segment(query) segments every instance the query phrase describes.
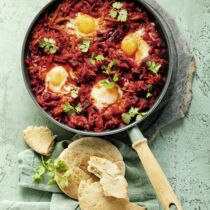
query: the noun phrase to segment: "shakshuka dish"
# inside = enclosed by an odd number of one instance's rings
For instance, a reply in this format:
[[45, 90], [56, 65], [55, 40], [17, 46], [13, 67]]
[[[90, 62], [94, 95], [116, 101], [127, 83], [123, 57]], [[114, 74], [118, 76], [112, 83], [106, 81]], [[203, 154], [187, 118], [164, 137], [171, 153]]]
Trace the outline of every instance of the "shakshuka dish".
[[47, 112], [56, 120], [72, 128], [89, 131], [99, 132], [119, 128], [131, 123], [142, 118], [155, 103], [163, 88], [166, 80], [168, 69], [168, 49], [164, 38], [158, 31], [158, 27], [153, 19], [148, 12], [137, 3], [128, 1], [98, 0], [64, 0], [57, 4], [56, 8], [52, 11], [47, 11], [37, 24], [30, 37], [28, 48], [28, 52], [25, 60], [30, 76], [31, 87], [38, 103]]

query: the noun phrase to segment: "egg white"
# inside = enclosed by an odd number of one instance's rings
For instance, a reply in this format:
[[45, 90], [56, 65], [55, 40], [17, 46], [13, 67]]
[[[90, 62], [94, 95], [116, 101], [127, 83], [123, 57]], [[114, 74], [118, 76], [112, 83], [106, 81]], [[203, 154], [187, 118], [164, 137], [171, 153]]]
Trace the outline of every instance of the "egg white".
[[91, 97], [93, 100], [93, 104], [99, 109], [101, 109], [117, 102], [122, 98], [122, 92], [120, 88], [116, 86], [114, 88], [108, 89], [104, 87], [99, 82], [93, 86], [91, 93]]

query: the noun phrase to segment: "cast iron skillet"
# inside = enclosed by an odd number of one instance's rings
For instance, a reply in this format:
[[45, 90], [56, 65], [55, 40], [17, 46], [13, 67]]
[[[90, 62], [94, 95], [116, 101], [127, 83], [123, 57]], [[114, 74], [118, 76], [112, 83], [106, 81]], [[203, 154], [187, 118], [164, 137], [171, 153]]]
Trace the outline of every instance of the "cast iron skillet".
[[165, 39], [168, 47], [169, 66], [166, 83], [161, 93], [153, 107], [149, 110], [147, 115], [140, 120], [128, 125], [121, 128], [116, 129], [103, 132], [90, 132], [78, 130], [67, 126], [55, 120], [52, 116], [42, 109], [42, 108], [37, 102], [31, 88], [30, 83], [30, 79], [27, 67], [24, 60], [28, 52], [28, 43], [30, 39], [30, 36], [37, 23], [46, 11], [52, 11], [55, 6], [59, 4], [58, 0], [53, 0], [45, 6], [37, 15], [32, 22], [26, 34], [23, 45], [22, 52], [22, 71], [25, 84], [28, 91], [32, 99], [37, 106], [46, 117], [59, 126], [71, 132], [84, 135], [95, 136], [103, 136], [115, 134], [127, 130], [130, 138], [133, 144], [132, 147], [136, 150], [148, 176], [165, 210], [169, 210], [171, 206], [175, 206], [178, 210], [182, 210], [181, 204], [176, 197], [171, 186], [151, 151], [148, 146], [147, 141], [143, 136], [137, 125], [141, 123], [153, 113], [159, 107], [161, 102], [166, 94], [169, 86], [172, 74], [172, 71], [175, 61], [172, 55], [173, 43], [170, 39], [170, 37], [155, 10], [148, 4], [142, 0], [138, 0], [139, 4], [146, 9], [153, 18], [155, 22], [158, 27], [159, 31]]

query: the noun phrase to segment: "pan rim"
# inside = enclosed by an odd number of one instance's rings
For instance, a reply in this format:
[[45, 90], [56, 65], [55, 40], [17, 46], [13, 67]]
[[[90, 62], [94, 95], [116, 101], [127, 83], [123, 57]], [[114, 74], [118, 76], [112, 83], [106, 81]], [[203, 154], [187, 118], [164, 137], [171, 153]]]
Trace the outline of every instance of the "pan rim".
[[121, 128], [114, 129], [101, 132], [88, 131], [80, 130], [69, 127], [66, 125], [57, 121], [47, 112], [39, 105], [31, 89], [31, 87], [28, 80], [29, 80], [25, 63], [25, 59], [28, 40], [33, 29], [36, 25], [37, 22], [45, 11], [58, 2], [56, 0], [52, 0], [52, 1], [46, 4], [38, 13], [34, 18], [30, 25], [29, 26], [23, 41], [21, 57], [21, 63], [22, 75], [27, 91], [29, 94], [32, 100], [41, 113], [48, 119], [55, 124], [60, 127], [70, 132], [87, 136], [87, 135], [92, 136], [105, 136], [112, 135], [128, 130], [137, 125], [141, 123], [153, 113], [157, 108], [159, 106], [166, 94], [171, 80], [173, 69], [174, 63], [174, 59], [172, 55], [172, 45], [170, 41], [164, 25], [162, 22], [161, 18], [157, 15], [155, 10], [148, 3], [143, 0], [136, 0], [139, 4], [143, 6], [147, 11], [154, 19], [158, 24], [162, 33], [167, 44], [169, 61], [169, 65], [168, 70], [166, 82], [163, 88], [161, 93], [152, 107], [147, 113], [147, 115], [145, 116], [140, 120], [132, 123]]

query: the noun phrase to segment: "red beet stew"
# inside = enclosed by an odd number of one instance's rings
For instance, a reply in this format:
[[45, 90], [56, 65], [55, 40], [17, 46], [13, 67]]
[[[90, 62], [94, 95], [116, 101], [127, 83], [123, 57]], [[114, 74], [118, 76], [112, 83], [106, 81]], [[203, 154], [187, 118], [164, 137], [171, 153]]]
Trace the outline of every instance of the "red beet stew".
[[164, 39], [158, 32], [155, 24], [152, 19], [143, 8], [135, 3], [126, 1], [120, 2], [105, 0], [63, 0], [52, 13], [47, 12], [37, 25], [32, 33], [28, 48], [28, 54], [25, 60], [29, 71], [32, 89], [36, 97], [37, 102], [58, 121], [65, 124], [70, 127], [83, 130], [100, 132], [106, 130], [118, 128], [137, 120], [141, 119], [154, 104], [162, 89], [165, 83], [168, 67], [168, 50]]

